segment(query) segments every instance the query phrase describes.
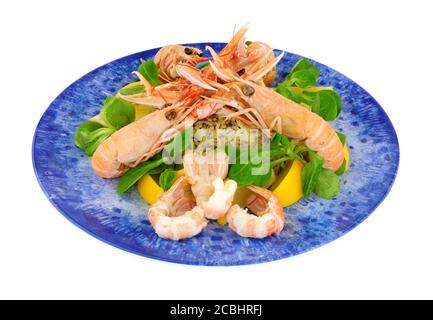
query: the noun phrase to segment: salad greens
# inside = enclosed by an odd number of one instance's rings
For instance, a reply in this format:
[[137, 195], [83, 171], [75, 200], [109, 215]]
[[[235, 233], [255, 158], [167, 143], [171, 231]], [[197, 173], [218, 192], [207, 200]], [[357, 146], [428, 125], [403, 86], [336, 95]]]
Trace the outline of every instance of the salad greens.
[[[269, 150], [259, 150], [256, 156], [248, 158], [248, 163], [239, 163], [242, 156], [242, 151], [238, 152], [235, 164], [231, 164], [229, 170], [229, 178], [236, 181], [239, 187], [249, 185], [266, 186], [270, 179], [272, 174], [272, 168], [291, 160], [297, 159], [303, 163], [304, 167], [302, 173], [302, 188], [304, 196], [308, 197], [314, 192], [319, 196], [326, 199], [330, 199], [338, 194], [340, 189], [339, 179], [337, 174], [327, 169], [323, 168], [324, 160], [322, 157], [305, 146], [297, 146], [285, 136], [277, 132], [271, 140], [271, 146]], [[252, 170], [261, 166], [265, 160], [265, 156], [271, 159], [269, 170], [262, 175], [254, 175]], [[344, 171], [345, 162], [342, 164], [340, 176]]]
[[130, 169], [123, 174], [119, 181], [117, 191], [120, 196], [122, 194], [131, 188], [139, 179], [153, 169], [161, 166], [164, 164], [164, 160], [159, 153], [158, 156], [156, 156], [147, 161], [143, 162], [135, 167]]
[[100, 113], [100, 116], [103, 120], [109, 126], [117, 130], [129, 124], [135, 120], [135, 109], [132, 103], [124, 100], [118, 97], [108, 96], [105, 101]]
[[328, 169], [323, 169], [320, 173], [317, 180], [314, 190], [315, 193], [322, 198], [327, 199], [331, 199], [340, 193], [340, 182], [337, 174]]
[[74, 136], [74, 141], [76, 146], [85, 152], [88, 156], [92, 156], [98, 146], [114, 132], [114, 129], [105, 127], [98, 123], [90, 121], [87, 121], [80, 125], [77, 130]]
[[287, 76], [285, 80], [277, 85], [276, 90], [277, 92], [287, 98], [303, 105], [326, 120], [331, 121], [336, 119], [340, 113], [342, 108], [340, 96], [330, 87], [317, 87], [317, 80], [320, 74], [319, 69], [312, 64], [308, 59], [302, 58], [296, 63]]
[[140, 66], [139, 66], [137, 71], [153, 86], [157, 86], [161, 84], [159, 80], [158, 73], [158, 68], [153, 59], [149, 60], [142, 60]]
[[170, 169], [172, 168], [166, 168], [161, 174], [159, 178], [159, 184], [161, 188], [165, 191], [167, 191], [173, 184], [176, 178], [177, 173], [176, 170]]
[[133, 95], [146, 92], [145, 91], [145, 89], [143, 85], [135, 85], [131, 86], [127, 86], [122, 88], [117, 92], [124, 96]]
[[[236, 162], [229, 167], [229, 178], [236, 181], [239, 187], [250, 185], [255, 185], [263, 187], [268, 183], [272, 175], [272, 168], [285, 162], [297, 158], [303, 161], [299, 154], [305, 150], [305, 147], [296, 147], [288, 138], [277, 132], [270, 141], [270, 150], [263, 149], [259, 149], [256, 154], [252, 155], [246, 151], [237, 150]], [[261, 175], [254, 174], [254, 172], [263, 166], [269, 158], [271, 160], [267, 170]], [[241, 160], [247, 160], [246, 163], [241, 163]]]
[[[272, 174], [272, 169], [268, 164], [268, 169], [264, 174], [260, 175], [254, 175], [252, 170], [259, 170], [263, 165], [262, 159], [269, 159], [269, 150], [265, 150], [259, 149], [255, 155], [248, 154], [244, 154], [240, 152], [236, 159], [236, 163], [231, 165], [229, 171], [229, 178], [236, 181], [239, 187], [250, 185], [255, 185], [263, 187], [267, 184], [270, 179]], [[248, 161], [245, 163], [240, 163], [243, 156], [247, 156]]]
[[117, 97], [108, 96], [105, 101], [99, 115], [92, 119], [97, 119], [100, 121], [88, 121], [80, 125], [75, 132], [74, 139], [75, 145], [82, 150], [85, 151], [88, 156], [92, 156], [99, 145], [117, 130], [135, 120], [135, 109], [132, 103], [123, 100]]
[[309, 152], [309, 157], [310, 161], [304, 166], [302, 173], [302, 190], [305, 197], [309, 197], [317, 184], [319, 176], [323, 169], [324, 158], [313, 152]]

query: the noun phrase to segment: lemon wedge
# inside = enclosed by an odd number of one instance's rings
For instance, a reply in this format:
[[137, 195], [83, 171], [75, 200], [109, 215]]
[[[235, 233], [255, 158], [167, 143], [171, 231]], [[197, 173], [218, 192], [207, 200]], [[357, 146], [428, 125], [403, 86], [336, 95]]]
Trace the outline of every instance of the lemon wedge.
[[275, 182], [272, 186], [271, 190], [279, 200], [280, 205], [284, 207], [289, 206], [295, 203], [300, 200], [303, 196], [302, 189], [302, 181], [301, 176], [304, 165], [296, 158], [291, 164], [287, 165], [284, 169], [280, 174]]
[[146, 202], [150, 204], [151, 205], [155, 203], [159, 198], [160, 196], [164, 191], [159, 185], [157, 181], [155, 181], [152, 175], [146, 174], [138, 181], [137, 188], [139, 193], [144, 200]]

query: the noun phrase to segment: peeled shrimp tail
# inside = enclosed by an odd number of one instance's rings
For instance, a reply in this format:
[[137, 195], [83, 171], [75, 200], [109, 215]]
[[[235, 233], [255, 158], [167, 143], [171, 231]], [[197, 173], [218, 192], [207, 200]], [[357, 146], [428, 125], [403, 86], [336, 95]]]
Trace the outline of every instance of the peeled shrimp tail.
[[[249, 186], [248, 189], [254, 193], [247, 199], [247, 208], [243, 209], [237, 205], [231, 207], [227, 215], [227, 220], [231, 229], [240, 236], [254, 238], [262, 238], [270, 236], [274, 234], [279, 234], [282, 230], [284, 228], [285, 218], [283, 210], [277, 199], [271, 191], [257, 186]], [[249, 213], [248, 209], [252, 212], [253, 213]]]
[[237, 186], [236, 182], [231, 180], [224, 181], [228, 172], [228, 158], [226, 153], [219, 151], [205, 155], [197, 155], [191, 149], [184, 154], [183, 162], [185, 173], [192, 185], [191, 188], [197, 202], [197, 205], [204, 209], [206, 217], [210, 219], [217, 219], [225, 215], [231, 205]]
[[206, 227], [207, 223], [204, 212], [200, 207], [196, 206], [195, 200], [186, 177], [180, 177], [168, 191], [164, 193], [156, 203], [149, 208], [148, 215], [149, 219], [152, 226], [159, 237], [172, 240], [179, 240], [189, 238], [198, 234]]

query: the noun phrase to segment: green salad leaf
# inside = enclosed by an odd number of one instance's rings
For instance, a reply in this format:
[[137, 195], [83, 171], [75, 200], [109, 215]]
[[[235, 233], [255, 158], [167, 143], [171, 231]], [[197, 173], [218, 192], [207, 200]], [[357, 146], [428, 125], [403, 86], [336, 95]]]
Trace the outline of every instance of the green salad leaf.
[[309, 60], [305, 58], [300, 58], [302, 59], [298, 60], [292, 68], [288, 76], [290, 77], [291, 76], [295, 73], [299, 71], [305, 70], [309, 70], [314, 74], [316, 75], [316, 79], [318, 77], [320, 73], [317, 67], [314, 66]]
[[95, 151], [100, 144], [111, 135], [115, 131], [111, 128], [107, 128], [98, 123], [90, 121], [87, 121], [80, 125], [77, 129], [74, 136], [74, 142], [76, 146], [85, 152], [88, 156], [92, 156]]
[[105, 101], [100, 113], [101, 118], [110, 126], [117, 130], [129, 124], [135, 120], [135, 109], [132, 103], [119, 98], [118, 97], [108, 96]]
[[137, 71], [153, 86], [157, 86], [161, 84], [159, 80], [158, 73], [158, 68], [153, 59], [149, 60], [142, 60], [142, 62]]
[[145, 89], [143, 85], [135, 85], [131, 86], [128, 86], [121, 88], [118, 92], [123, 95], [126, 96], [133, 95], [146, 92], [145, 91]]
[[323, 169], [324, 158], [315, 153], [310, 151], [309, 154], [310, 161], [304, 166], [302, 173], [302, 190], [305, 197], [309, 197], [314, 190], [318, 181], [319, 176]]
[[128, 170], [120, 179], [118, 185], [117, 191], [119, 195], [123, 194], [128, 190], [143, 176], [151, 171], [151, 170], [163, 165], [164, 161], [161, 156], [156, 156], [151, 159], [140, 164], [135, 167]]
[[319, 69], [311, 63], [308, 59], [302, 58], [294, 65], [284, 81], [278, 84], [275, 90], [284, 97], [307, 107], [313, 112], [319, 115], [324, 119], [328, 121], [335, 120], [341, 112], [342, 108], [341, 97], [330, 87], [317, 87], [317, 80], [320, 74]]
[[243, 156], [242, 153], [236, 158], [236, 163], [231, 165], [229, 169], [229, 178], [236, 181], [239, 187], [253, 185], [264, 187], [270, 179], [272, 175], [272, 170], [270, 164], [266, 170], [266, 163], [264, 169], [265, 171], [263, 175], [254, 174], [254, 169], [258, 170], [264, 165], [261, 160], [265, 157], [269, 157], [269, 150], [258, 150], [256, 155], [247, 154], [248, 159], [247, 163], [240, 163]]
[[316, 86], [316, 83], [320, 73], [317, 67], [311, 64], [311, 63], [308, 59], [302, 58], [295, 64], [291, 71], [286, 78], [286, 84], [289, 86], [295, 85], [301, 88]]
[[159, 178], [159, 184], [164, 191], [168, 191], [175, 181], [176, 177], [176, 171], [172, 169], [168, 168], [169, 169], [164, 169], [166, 170], [162, 172]]
[[[237, 150], [235, 163], [230, 165], [229, 172], [229, 178], [236, 181], [239, 187], [249, 185], [255, 185], [263, 187], [267, 185], [272, 175], [272, 168], [285, 162], [299, 157], [299, 153], [304, 150], [295, 146], [295, 144], [283, 135], [277, 132], [273, 136], [270, 142], [270, 149], [260, 149], [253, 155], [244, 151]], [[260, 169], [265, 171], [261, 174], [256, 174], [254, 173]], [[242, 163], [240, 162], [247, 159], [246, 163]], [[229, 153], [230, 158], [231, 153]]]
[[342, 109], [341, 100], [338, 94], [331, 90], [321, 90], [317, 92], [319, 97], [320, 105], [319, 112], [318, 114], [324, 119], [328, 121], [335, 120], [339, 115]]
[[283, 96], [297, 103], [302, 103], [304, 99], [304, 98], [302, 95], [295, 92], [294, 91], [292, 87], [288, 86], [284, 83], [279, 83], [276, 88], [276, 91]]
[[327, 169], [323, 169], [320, 173], [318, 177], [317, 182], [315, 186], [314, 191], [319, 197], [326, 199], [331, 199], [340, 193], [340, 182], [337, 174]]

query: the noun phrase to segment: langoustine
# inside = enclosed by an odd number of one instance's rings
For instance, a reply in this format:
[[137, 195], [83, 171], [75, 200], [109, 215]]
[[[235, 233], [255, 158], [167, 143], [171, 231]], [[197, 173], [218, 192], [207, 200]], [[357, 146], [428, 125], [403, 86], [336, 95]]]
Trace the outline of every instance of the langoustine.
[[337, 134], [330, 124], [318, 115], [299, 104], [282, 96], [272, 89], [241, 78], [228, 69], [218, 69], [217, 65], [212, 65], [214, 69], [222, 80], [228, 81], [224, 86], [229, 90], [219, 90], [214, 94], [213, 98], [223, 100], [225, 105], [232, 106], [237, 110], [234, 114], [251, 114], [261, 123], [265, 123], [268, 129], [275, 129], [288, 137], [302, 141], [311, 149], [323, 157], [325, 161], [324, 167], [333, 171], [338, 171], [344, 160], [343, 146]]
[[258, 112], [265, 123], [270, 127], [277, 126], [281, 133], [293, 139], [304, 141], [306, 146], [315, 151], [324, 158], [325, 162], [324, 167], [334, 171], [338, 170], [342, 164], [344, 160], [343, 146], [337, 134], [330, 124], [318, 115], [299, 104], [282, 96], [270, 88], [260, 86], [251, 82], [234, 82], [227, 84], [235, 93], [234, 98], [239, 104], [243, 105], [247, 108], [252, 108]]

